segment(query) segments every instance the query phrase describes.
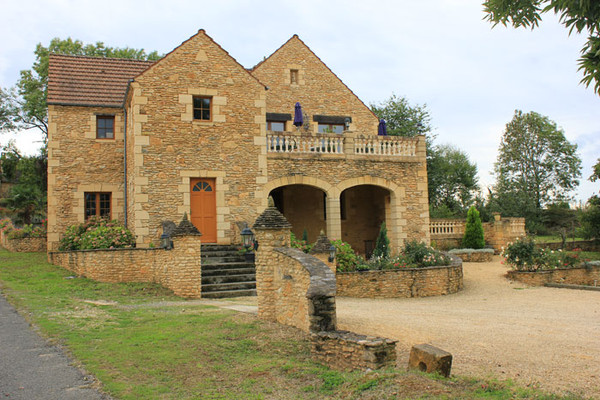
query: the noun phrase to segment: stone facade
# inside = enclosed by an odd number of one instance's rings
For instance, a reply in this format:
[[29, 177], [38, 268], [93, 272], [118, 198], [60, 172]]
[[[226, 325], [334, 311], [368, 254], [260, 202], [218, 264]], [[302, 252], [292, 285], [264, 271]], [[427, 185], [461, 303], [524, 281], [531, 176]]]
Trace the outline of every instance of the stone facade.
[[462, 261], [454, 257], [451, 266], [439, 267], [416, 268], [378, 271], [348, 272], [336, 274], [338, 296], [365, 298], [402, 298], [436, 296], [456, 293], [463, 288], [463, 280]]
[[[221, 244], [239, 243], [240, 229], [252, 223], [267, 205], [268, 196], [281, 189], [285, 203], [282, 210], [292, 223], [294, 232], [301, 234], [305, 227], [309, 232], [309, 239], [313, 241], [322, 228], [330, 239], [349, 241], [358, 252], [365, 253], [376, 238], [380, 224], [385, 220], [392, 247], [399, 248], [406, 238], [429, 242], [425, 138], [394, 138], [377, 136], [377, 118], [315, 54], [296, 35], [252, 70], [247, 70], [201, 30], [156, 63], [136, 66], [141, 69], [122, 85], [123, 96], [105, 103], [79, 98], [76, 104], [64, 101], [74, 90], [64, 90], [60, 97], [60, 80], [52, 80], [53, 74], [63, 73], [62, 80], [70, 80], [64, 66], [68, 56], [51, 59], [49, 88], [48, 199], [48, 248], [54, 251], [67, 227], [84, 221], [84, 192], [111, 192], [111, 217], [125, 223], [136, 235], [137, 247], [158, 246], [164, 220], [180, 220], [184, 212], [192, 214], [192, 181], [202, 178], [209, 179], [215, 196], [214, 222], [216, 234], [213, 239], [204, 232], [203, 241]], [[115, 116], [115, 139], [95, 139], [96, 117], [106, 114]], [[195, 119], [193, 100], [199, 96], [211, 99], [211, 115], [209, 120]], [[319, 121], [334, 122], [348, 121], [343, 133], [326, 134], [318, 132]], [[274, 115], [287, 119], [283, 139], [267, 129], [267, 121]], [[306, 115], [305, 126], [297, 130], [287, 116], [293, 115], [295, 102], [300, 102]], [[95, 60], [87, 58], [77, 61], [92, 67]], [[98, 79], [102, 79], [110, 68], [100, 68]], [[77, 89], [77, 74], [73, 72], [74, 88]], [[290, 137], [294, 144], [281, 146]]]
[[460, 258], [464, 262], [490, 262], [494, 254], [494, 249], [455, 249], [448, 252], [448, 253]]
[[588, 263], [588, 265], [580, 268], [560, 269], [533, 272], [521, 271], [507, 271], [507, 277], [512, 280], [524, 283], [531, 286], [542, 286], [549, 283], [562, 284], [581, 285], [596, 286], [600, 285], [600, 262]]
[[102, 282], [154, 282], [172, 290], [177, 295], [190, 298], [201, 298], [201, 244], [198, 236], [179, 236], [173, 238], [174, 246], [172, 250], [167, 250], [160, 248], [148, 248], [91, 250], [60, 252], [48, 252], [48, 259], [49, 263], [60, 266], [71, 271], [77, 275]]

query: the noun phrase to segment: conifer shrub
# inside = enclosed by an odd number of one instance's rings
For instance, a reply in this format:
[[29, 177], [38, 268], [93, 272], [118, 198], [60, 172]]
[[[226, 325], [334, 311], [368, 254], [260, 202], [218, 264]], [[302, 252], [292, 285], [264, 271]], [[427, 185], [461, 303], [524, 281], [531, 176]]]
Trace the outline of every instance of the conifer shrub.
[[463, 248], [481, 249], [485, 247], [484, 233], [482, 224], [478, 210], [473, 206], [468, 211], [466, 224], [465, 231], [462, 244]]
[[375, 244], [375, 248], [372, 255], [372, 258], [379, 259], [385, 259], [389, 258], [390, 249], [389, 248], [390, 242], [387, 233], [385, 222], [384, 221], [381, 225], [379, 233]]

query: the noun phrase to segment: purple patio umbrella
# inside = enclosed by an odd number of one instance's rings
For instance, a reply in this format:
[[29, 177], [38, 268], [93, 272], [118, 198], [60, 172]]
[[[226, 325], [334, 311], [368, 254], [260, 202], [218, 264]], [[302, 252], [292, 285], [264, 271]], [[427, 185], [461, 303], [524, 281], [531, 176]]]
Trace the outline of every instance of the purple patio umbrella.
[[378, 127], [378, 135], [384, 136], [387, 135], [387, 128], [386, 123], [384, 119], [380, 119], [380, 121]]
[[303, 125], [303, 116], [301, 106], [299, 102], [298, 101], [295, 105], [295, 111], [293, 125], [294, 125], [299, 128], [299, 127]]

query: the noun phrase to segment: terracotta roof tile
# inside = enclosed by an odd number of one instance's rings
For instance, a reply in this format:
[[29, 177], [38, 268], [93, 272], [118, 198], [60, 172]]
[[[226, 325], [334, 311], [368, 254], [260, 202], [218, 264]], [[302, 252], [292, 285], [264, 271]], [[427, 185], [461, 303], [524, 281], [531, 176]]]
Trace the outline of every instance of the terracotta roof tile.
[[129, 81], [144, 71], [154, 63], [154, 61], [147, 61], [128, 59], [75, 56], [56, 54], [50, 54], [47, 104], [70, 105], [101, 106], [118, 107], [122, 106]]

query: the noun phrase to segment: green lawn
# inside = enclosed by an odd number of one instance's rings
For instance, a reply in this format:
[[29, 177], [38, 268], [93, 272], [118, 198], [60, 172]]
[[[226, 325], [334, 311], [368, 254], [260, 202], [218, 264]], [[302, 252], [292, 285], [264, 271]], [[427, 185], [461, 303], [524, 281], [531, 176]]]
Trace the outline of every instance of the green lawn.
[[485, 398], [502, 399], [575, 399], [579, 397], [560, 397], [520, 387], [510, 382], [455, 377], [447, 379], [396, 369], [373, 372], [336, 372], [311, 361], [307, 336], [295, 329], [257, 320], [254, 316], [186, 302], [159, 286], [148, 284], [104, 284], [73, 276], [69, 271], [47, 264], [45, 253], [10, 253], [0, 249], [0, 287], [3, 294], [49, 338], [64, 345], [86, 370], [101, 381], [103, 390], [118, 399], [383, 399], [410, 398], [443, 399]]

